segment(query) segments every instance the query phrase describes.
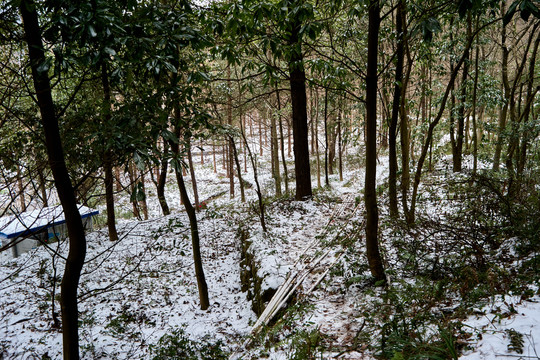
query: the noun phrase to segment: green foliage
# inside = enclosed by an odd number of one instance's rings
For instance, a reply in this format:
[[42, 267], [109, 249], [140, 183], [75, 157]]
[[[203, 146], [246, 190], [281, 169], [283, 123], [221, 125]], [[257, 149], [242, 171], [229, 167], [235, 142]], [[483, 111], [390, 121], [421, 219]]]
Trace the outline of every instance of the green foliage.
[[508, 329], [507, 328], [506, 333], [509, 338], [510, 342], [508, 346], [507, 347], [509, 351], [515, 352], [522, 355], [524, 346], [523, 334], [520, 333], [513, 329]]
[[185, 334], [183, 329], [178, 328], [173, 330], [170, 334], [166, 334], [161, 337], [156, 345], [150, 345], [149, 349], [153, 360], [219, 360], [228, 358], [227, 354], [223, 348], [220, 341], [214, 342], [203, 339], [200, 343], [189, 339]]
[[319, 353], [322, 359], [322, 352], [323, 348], [321, 344], [322, 336], [318, 329], [314, 329], [312, 330], [302, 330], [293, 336], [290, 343], [290, 347], [292, 351], [292, 353], [289, 358], [292, 360], [315, 360]]
[[118, 315], [111, 317], [109, 323], [105, 326], [110, 331], [112, 336], [119, 337], [125, 337], [135, 339], [139, 339], [142, 335], [139, 325], [145, 324], [146, 325], [155, 325], [155, 322], [148, 318], [144, 312], [131, 310], [128, 306], [124, 306], [122, 310]]

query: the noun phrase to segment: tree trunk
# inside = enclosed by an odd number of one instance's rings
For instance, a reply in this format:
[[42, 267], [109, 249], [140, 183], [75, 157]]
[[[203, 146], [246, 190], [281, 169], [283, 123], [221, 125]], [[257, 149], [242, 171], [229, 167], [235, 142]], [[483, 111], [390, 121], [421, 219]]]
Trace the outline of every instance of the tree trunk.
[[276, 116], [278, 115], [272, 114], [269, 109], [269, 113], [271, 124], [270, 123], [271, 137], [271, 160], [272, 176], [274, 180], [275, 186], [275, 190], [276, 196], [280, 197], [282, 196], [281, 185], [281, 179], [279, 165], [279, 155], [278, 144], [277, 131]]
[[366, 230], [366, 248], [368, 261], [371, 273], [377, 282], [386, 282], [386, 277], [384, 271], [382, 260], [379, 250], [378, 239], [378, 208], [376, 196], [377, 119], [377, 97], [378, 75], [377, 63], [379, 31], [380, 25], [380, 6], [378, 0], [371, 0], [369, 4], [368, 47], [368, 55], [366, 78], [366, 160], [365, 183]]
[[167, 175], [168, 167], [168, 153], [169, 149], [167, 141], [163, 140], [163, 151], [161, 161], [160, 173], [159, 174], [157, 186], [157, 196], [164, 216], [170, 215], [170, 210], [167, 202], [165, 196], [165, 187]]
[[46, 187], [45, 169], [45, 165], [40, 162], [37, 169], [39, 181], [39, 190], [41, 194], [42, 201], [43, 207], [48, 207], [48, 199]]
[[289, 43], [294, 49], [289, 60], [289, 68], [292, 110], [292, 114], [296, 183], [296, 200], [305, 200], [312, 197], [311, 177], [310, 170], [308, 140], [307, 113], [307, 104], [305, 83], [306, 79], [303, 61], [303, 56], [301, 48], [301, 41], [299, 37], [299, 33], [302, 25], [301, 21], [298, 17], [292, 25]]
[[[196, 279], [197, 281], [201, 310], [206, 310], [209, 306], [209, 302], [208, 289], [202, 264], [202, 259], [200, 249], [200, 242], [196, 212], [190, 201], [185, 185], [182, 173], [179, 147], [179, 143], [174, 141], [170, 143], [172, 153], [174, 156], [174, 168], [181, 199], [189, 219], [192, 241], [192, 247]], [[175, 119], [178, 123], [180, 116], [180, 110], [176, 104], [174, 107], [174, 113]], [[180, 142], [180, 129], [176, 123], [174, 126], [174, 132], [176, 137]]]
[[[521, 115], [521, 122], [525, 124], [525, 128], [528, 128], [527, 124], [534, 99], [538, 91], [540, 91], [540, 85], [537, 89], [533, 89], [534, 80], [536, 71], [535, 67], [537, 54], [540, 43], [540, 35], [538, 35], [535, 41], [532, 52], [529, 58], [529, 72], [527, 81], [526, 98], [526, 103]], [[530, 140], [530, 131], [524, 131], [521, 138], [521, 147], [518, 160], [517, 173], [518, 177], [522, 175], [526, 165], [528, 147], [528, 143]]]
[[136, 180], [137, 176], [136, 172], [136, 168], [133, 163], [133, 161], [129, 161], [128, 168], [128, 174], [130, 182], [129, 187], [131, 191], [130, 196], [132, 197], [131, 202], [132, 200], [133, 216], [139, 220], [142, 220], [139, 209], [138, 203], [136, 197]]
[[[508, 63], [509, 51], [506, 45], [506, 25], [501, 21], [501, 45], [502, 49], [501, 70], [501, 79], [503, 94], [504, 104], [500, 106], [499, 119], [497, 135], [497, 140], [493, 164], [493, 170], [498, 172], [500, 164], [500, 160], [503, 142], [503, 134], [506, 127], [509, 90], [510, 90], [508, 76]], [[506, 12], [506, 0], [502, 0], [501, 3], [501, 15], [504, 16]]]
[[[191, 147], [191, 143], [189, 139], [187, 145], [186, 143], [187, 151], [188, 163], [189, 167], [190, 175], [192, 183], [192, 186], [194, 197], [196, 211], [200, 209], [199, 197], [196, 178], [193, 161], [192, 156]], [[234, 175], [234, 172], [231, 168], [231, 171]]]
[[389, 174], [388, 178], [389, 186], [389, 206], [391, 218], [398, 218], [397, 180], [397, 173], [398, 169], [397, 158], [397, 129], [400, 105], [401, 103], [401, 96], [403, 77], [404, 50], [403, 35], [403, 23], [405, 7], [404, 0], [400, 0], [397, 7], [396, 24], [397, 43], [396, 48], [396, 59], [395, 82], [393, 98], [391, 118], [390, 122], [388, 135], [389, 139]]
[[25, 212], [26, 210], [25, 189], [23, 182], [23, 178], [20, 164], [17, 164], [17, 177], [18, 191], [18, 195], [20, 206], [20, 212]]
[[[114, 180], [113, 175], [112, 150], [106, 148], [103, 157], [103, 166], [105, 178], [105, 191], [107, 215], [107, 224], [110, 241], [118, 241], [118, 236], [116, 226], [114, 203], [114, 193], [113, 188]], [[111, 121], [111, 91], [109, 81], [109, 77], [106, 62], [101, 62], [101, 78], [103, 90], [103, 115], [104, 129]], [[105, 134], [103, 135], [107, 136], [110, 134]]]
[[420, 181], [424, 163], [433, 135], [433, 131], [440, 121], [445, 110], [447, 101], [451, 90], [453, 88], [457, 74], [462, 64], [463, 64], [472, 45], [474, 38], [471, 36], [468, 40], [465, 51], [451, 73], [448, 84], [439, 106], [439, 110], [434, 120], [429, 125], [420, 156], [418, 161], [414, 178], [413, 191], [411, 202], [410, 213], [411, 221], [414, 222], [414, 221], [418, 188]]
[[194, 264], [195, 270], [195, 274], [197, 282], [199, 295], [200, 305], [201, 310], [206, 310], [210, 306], [209, 302], [208, 289], [203, 268], [200, 247], [200, 242], [196, 214], [195, 210], [191, 204], [185, 185], [182, 174], [181, 169], [176, 169], [175, 173], [181, 196], [183, 200], [184, 206], [189, 219], [191, 231]]
[[[229, 181], [230, 187], [229, 185], [230, 199], [234, 198], [235, 194], [234, 181], [234, 159], [232, 146], [233, 146], [231, 138], [229, 138], [227, 153], [228, 153], [227, 169], [228, 171], [227, 173], [229, 177]], [[229, 91], [227, 99], [227, 121], [228, 125], [232, 127], [232, 97], [231, 74], [230, 65], [228, 65], [227, 70], [227, 74], [228, 78], [227, 79], [228, 87]]]
[[241, 132], [243, 140], [245, 145], [246, 151], [250, 159], [253, 168], [254, 174], [254, 179], [256, 186], [256, 191], [258, 199], [259, 215], [263, 232], [267, 232], [265, 217], [265, 206], [263, 200], [262, 193], [260, 185], [258, 178], [257, 167], [252, 153], [247, 140], [244, 129], [241, 123]]
[[337, 122], [338, 130], [338, 153], [339, 173], [339, 177], [340, 181], [343, 181], [343, 174], [342, 143], [342, 135], [341, 131], [342, 123], [342, 111], [341, 106], [338, 113], [338, 124]]
[[317, 187], [320, 188], [321, 186], [321, 176], [320, 155], [319, 149], [318, 132], [318, 128], [319, 130], [318, 123], [319, 114], [318, 107], [319, 103], [318, 100], [319, 99], [318, 95], [318, 91], [316, 88], [315, 95], [315, 116], [313, 120], [314, 124], [315, 132], [315, 152], [316, 156], [317, 178]]
[[239, 160], [237, 151], [233, 136], [230, 136], [230, 140], [232, 147], [234, 159], [237, 169], [237, 174], [239, 182], [241, 195], [241, 203], [245, 203], [246, 199], [245, 198], [245, 190], [243, 181], [242, 176], [241, 166]]
[[324, 112], [324, 125], [325, 147], [324, 162], [325, 170], [325, 185], [329, 187], [328, 166], [328, 153], [329, 147], [328, 132], [328, 91], [326, 87], [325, 89]]
[[112, 164], [110, 151], [106, 151], [103, 161], [103, 166], [105, 178], [105, 195], [106, 199], [107, 219], [107, 223], [109, 238], [112, 241], [118, 241], [118, 236], [116, 226], [115, 214], [114, 199], [113, 185], [114, 181], [112, 171]]
[[145, 174], [145, 170], [141, 171], [140, 182], [140, 191], [142, 191], [142, 198], [140, 201], [141, 208], [143, 213], [143, 216], [144, 220], [148, 220], [149, 216], [148, 214], [148, 210], [146, 193]]
[[477, 170], [477, 155], [478, 149], [477, 140], [477, 120], [476, 116], [477, 108], [477, 92], [479, 72], [479, 44], [477, 39], [475, 55], [475, 63], [474, 61], [475, 71], [473, 89], [472, 101], [473, 105], [472, 112], [472, 122], [473, 132], [472, 130], [473, 136], [472, 140], [473, 142], [473, 174], [476, 174]]
[[289, 193], [288, 172], [285, 155], [284, 145], [285, 139], [284, 141], [283, 124], [283, 120], [281, 112], [282, 109], [279, 89], [276, 88], [276, 93], [278, 109], [279, 119], [280, 142], [280, 148], [281, 154], [284, 173], [285, 193], [287, 194]]
[[47, 72], [40, 71], [39, 67], [46, 62], [37, 13], [36, 4], [31, 0], [22, 0], [19, 9], [22, 18], [32, 72], [32, 76], [45, 136], [46, 147], [50, 166], [59, 198], [64, 212], [69, 241], [69, 250], [61, 286], [62, 335], [64, 360], [74, 360], [79, 358], [78, 316], [77, 289], [86, 254], [86, 241], [83, 223], [77, 205], [74, 191], [66, 165], [55, 108], [52, 97], [50, 82]]
[[[467, 82], [469, 70], [469, 47], [465, 51], [465, 61], [463, 67], [461, 86], [461, 95], [460, 104], [458, 110], [458, 124], [456, 144], [456, 151], [453, 157], [453, 172], [461, 172], [462, 168], [462, 160], [464, 136], [465, 109], [467, 93]], [[470, 39], [472, 31], [471, 28], [472, 27], [471, 12], [469, 11], [467, 15], [467, 39]]]

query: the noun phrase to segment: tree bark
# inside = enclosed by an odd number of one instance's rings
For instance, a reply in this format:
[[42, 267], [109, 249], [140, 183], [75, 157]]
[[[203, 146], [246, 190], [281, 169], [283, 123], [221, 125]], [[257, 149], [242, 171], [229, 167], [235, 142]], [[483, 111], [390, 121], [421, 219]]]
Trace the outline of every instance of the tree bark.
[[378, 45], [380, 22], [380, 6], [378, 0], [371, 0], [369, 4], [368, 17], [369, 15], [368, 36], [368, 55], [366, 78], [366, 160], [365, 183], [366, 230], [366, 244], [367, 256], [370, 269], [372, 275], [377, 282], [386, 281], [382, 260], [379, 249], [378, 240], [378, 208], [376, 196], [377, 120], [377, 97], [378, 75], [377, 63], [378, 53]]
[[397, 180], [397, 173], [398, 169], [397, 158], [397, 129], [400, 105], [401, 101], [401, 96], [403, 77], [404, 50], [403, 35], [403, 23], [405, 7], [404, 0], [400, 0], [397, 7], [396, 22], [397, 45], [396, 46], [396, 60], [395, 81], [392, 107], [392, 111], [388, 134], [389, 140], [389, 175], [388, 179], [389, 183], [389, 206], [391, 218], [398, 218]]
[[476, 47], [475, 52], [475, 61], [474, 63], [475, 69], [472, 100], [473, 105], [472, 114], [472, 122], [473, 132], [472, 130], [473, 136], [472, 140], [473, 142], [473, 174], [476, 174], [477, 170], [478, 147], [477, 140], [478, 142], [477, 125], [477, 118], [476, 114], [477, 110], [477, 92], [479, 72], [479, 44], [477, 39]]
[[289, 193], [288, 172], [286, 161], [284, 146], [284, 142], [285, 142], [284, 138], [283, 127], [283, 121], [281, 112], [282, 108], [279, 89], [276, 88], [276, 93], [278, 109], [279, 120], [280, 142], [280, 148], [281, 154], [284, 173], [285, 193], [287, 194]]
[[[462, 168], [462, 160], [464, 136], [465, 109], [467, 93], [467, 82], [469, 70], [469, 59], [470, 47], [467, 47], [464, 54], [465, 58], [463, 69], [461, 85], [461, 97], [458, 112], [458, 123], [456, 145], [456, 150], [453, 156], [453, 172], [461, 172]], [[467, 15], [467, 39], [470, 39], [472, 31], [471, 28], [472, 27], [471, 12], [469, 11]]]
[[[174, 156], [175, 164], [174, 168], [181, 199], [189, 219], [192, 241], [192, 247], [196, 279], [197, 281], [201, 310], [206, 310], [209, 306], [209, 302], [208, 289], [203, 268], [200, 247], [200, 242], [196, 212], [190, 201], [185, 185], [182, 173], [179, 148], [180, 134], [180, 129], [175, 123], [174, 128], [174, 133], [179, 142], [170, 142], [171, 150]], [[180, 117], [180, 111], [177, 105], [174, 109], [175, 120], [178, 121]]]
[[257, 167], [252, 153], [250, 148], [245, 134], [245, 130], [241, 124], [241, 132], [242, 136], [245, 146], [246, 151], [250, 159], [253, 168], [254, 174], [254, 179], [256, 186], [256, 191], [258, 199], [259, 213], [259, 217], [261, 222], [261, 226], [265, 234], [267, 230], [266, 226], [265, 213], [265, 207], [262, 195], [260, 184], [258, 178]]
[[[509, 52], [506, 43], [507, 36], [506, 35], [506, 25], [501, 21], [501, 45], [502, 49], [501, 68], [501, 79], [504, 103], [501, 107], [499, 113], [499, 119], [497, 135], [497, 140], [493, 164], [493, 170], [498, 172], [500, 164], [500, 160], [503, 142], [503, 135], [506, 125], [508, 106], [508, 98], [510, 90], [508, 76], [508, 62]], [[501, 14], [503, 17], [506, 12], [506, 0], [502, 0], [501, 3]]]
[[328, 158], [329, 147], [328, 130], [328, 92], [327, 88], [325, 88], [325, 92], [324, 97], [325, 95], [324, 106], [324, 125], [325, 147], [324, 162], [325, 178], [325, 185], [329, 187], [329, 181]]
[[[234, 181], [234, 159], [232, 146], [233, 146], [231, 138], [229, 138], [227, 153], [228, 153], [227, 162], [227, 168], [228, 172], [227, 173], [229, 177], [229, 185], [230, 199], [234, 198], [235, 194]], [[227, 99], [227, 122], [229, 126], [232, 126], [232, 95], [231, 74], [230, 65], [228, 65], [227, 70], [227, 77], [228, 75], [227, 81], [229, 93]]]
[[[531, 110], [532, 104], [537, 92], [540, 91], [540, 85], [537, 89], [533, 89], [534, 80], [536, 71], [536, 61], [538, 49], [540, 42], [540, 35], [538, 35], [535, 41], [532, 52], [529, 59], [529, 72], [527, 81], [526, 98], [526, 104], [521, 114], [521, 118], [523, 123], [527, 123]], [[522, 175], [526, 165], [528, 147], [528, 143], [530, 140], [530, 131], [524, 131], [521, 138], [521, 147], [518, 160], [517, 173], [518, 177]], [[529, 127], [525, 124], [525, 128]]]
[[[445, 110], [447, 101], [451, 90], [453, 88], [457, 74], [461, 66], [464, 62], [471, 47], [475, 36], [471, 36], [468, 40], [464, 53], [451, 73], [446, 89], [439, 106], [439, 110], [434, 120], [429, 125], [428, 129], [417, 165], [414, 178], [413, 191], [410, 209], [410, 223], [414, 222], [418, 188], [419, 186], [423, 167], [433, 135], [433, 131], [440, 121]], [[480, 30], [479, 28], [474, 35], [477, 35]]]
[[312, 197], [312, 193], [308, 141], [307, 110], [306, 88], [305, 86], [306, 78], [303, 61], [303, 55], [299, 34], [302, 24], [300, 19], [296, 18], [292, 25], [289, 43], [292, 48], [292, 52], [289, 62], [289, 69], [291, 96], [293, 132], [295, 164], [296, 188], [296, 200], [305, 200]]
[[[105, 178], [104, 180], [105, 184], [106, 210], [107, 210], [107, 224], [110, 241], [118, 241], [118, 236], [116, 226], [114, 202], [114, 193], [113, 186], [114, 180], [113, 175], [112, 150], [105, 148], [103, 156], [103, 167]], [[101, 62], [101, 78], [103, 90], [103, 117], [104, 127], [111, 122], [111, 91], [109, 81], [109, 77], [106, 62]], [[110, 134], [104, 134], [104, 136], [108, 136]]]
[[148, 220], [149, 217], [148, 210], [147, 202], [146, 191], [145, 170], [141, 171], [140, 182], [140, 191], [141, 189], [143, 195], [141, 201], [140, 199], [140, 204], [142, 209], [143, 215], [144, 220]]
[[165, 196], [165, 187], [167, 175], [168, 167], [168, 153], [169, 149], [167, 141], [163, 140], [163, 151], [161, 161], [161, 165], [157, 185], [157, 196], [164, 216], [170, 215], [170, 210], [167, 202]]
[[20, 212], [26, 212], [25, 188], [23, 184], [23, 178], [20, 164], [17, 164], [17, 177], [18, 191], [18, 195], [20, 206]]
[[23, 0], [20, 4], [20, 8], [32, 71], [32, 76], [44, 132], [47, 152], [50, 166], [59, 198], [64, 212], [69, 241], [69, 250], [61, 286], [62, 339], [63, 339], [64, 360], [75, 360], [79, 358], [78, 315], [77, 292], [80, 275], [86, 255], [86, 241], [83, 223], [77, 205], [74, 191], [66, 165], [55, 107], [53, 102], [49, 77], [47, 73], [39, 70], [40, 66], [46, 62], [35, 2], [31, 0]]
[[112, 163], [110, 159], [111, 155], [109, 151], [106, 151], [103, 161], [103, 166], [105, 178], [105, 195], [106, 199], [107, 219], [107, 224], [109, 237], [110, 241], [118, 241], [118, 236], [115, 221], [114, 194], [113, 189], [113, 185], [114, 181], [112, 171]]
[[[193, 194], [194, 194], [195, 207], [198, 211], [200, 208], [199, 197], [197, 184], [193, 161], [192, 157], [191, 146], [191, 142], [189, 139], [187, 145], [186, 143], [188, 162], [190, 175], [192, 183]], [[233, 170], [231, 166], [231, 171], [234, 176], [234, 168]]]
[[272, 172], [272, 176], [274, 179], [276, 196], [280, 197], [282, 196], [281, 185], [281, 179], [279, 165], [279, 155], [278, 144], [277, 131], [276, 116], [278, 115], [272, 114], [269, 110], [271, 133], [271, 154]]

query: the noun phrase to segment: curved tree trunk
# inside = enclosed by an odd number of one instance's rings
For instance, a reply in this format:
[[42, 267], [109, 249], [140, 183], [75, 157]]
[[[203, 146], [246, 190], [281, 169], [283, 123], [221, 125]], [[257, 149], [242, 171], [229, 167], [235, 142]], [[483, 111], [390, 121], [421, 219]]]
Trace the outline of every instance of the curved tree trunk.
[[[209, 303], [208, 289], [202, 264], [202, 259], [200, 249], [200, 241], [196, 213], [195, 209], [192, 205], [188, 195], [182, 173], [179, 150], [179, 142], [171, 142], [171, 148], [173, 155], [174, 153], [175, 164], [174, 168], [181, 198], [183, 204], [189, 219], [192, 239], [192, 245], [195, 273], [197, 282], [201, 309], [204, 310], [208, 309]], [[175, 125], [174, 131], [177, 138], [180, 139], [180, 129]], [[180, 110], [176, 107], [174, 108], [175, 118], [178, 119], [180, 115]]]
[[69, 238], [69, 250], [61, 286], [62, 333], [64, 359], [69, 360], [79, 359], [78, 315], [77, 292], [80, 275], [86, 255], [86, 241], [83, 223], [77, 206], [75, 194], [66, 165], [55, 107], [52, 98], [50, 82], [47, 72], [39, 71], [39, 66], [45, 62], [45, 58], [35, 2], [31, 0], [25, 0], [20, 2], [20, 8], [32, 71], [32, 76], [44, 132], [49, 163], [64, 214]]

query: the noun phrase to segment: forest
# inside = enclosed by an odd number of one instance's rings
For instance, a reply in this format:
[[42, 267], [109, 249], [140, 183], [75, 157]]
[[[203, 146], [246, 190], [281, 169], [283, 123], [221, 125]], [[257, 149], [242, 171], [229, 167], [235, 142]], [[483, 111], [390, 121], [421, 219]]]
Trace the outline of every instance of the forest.
[[478, 359], [540, 359], [540, 56], [540, 0], [119, 0], [0, 0], [0, 359]]

